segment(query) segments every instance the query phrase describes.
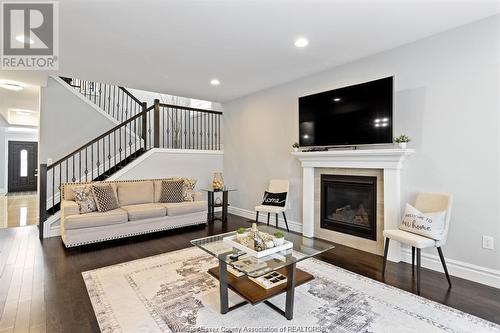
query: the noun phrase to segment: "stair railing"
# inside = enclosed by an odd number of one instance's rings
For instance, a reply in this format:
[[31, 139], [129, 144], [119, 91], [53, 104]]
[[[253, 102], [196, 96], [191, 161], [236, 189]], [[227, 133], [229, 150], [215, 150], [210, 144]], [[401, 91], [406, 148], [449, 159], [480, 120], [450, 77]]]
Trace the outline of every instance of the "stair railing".
[[142, 102], [132, 94], [124, 87], [73, 78], [61, 77], [61, 79], [77, 90], [81, 94], [116, 120], [122, 122], [139, 113], [142, 112]]

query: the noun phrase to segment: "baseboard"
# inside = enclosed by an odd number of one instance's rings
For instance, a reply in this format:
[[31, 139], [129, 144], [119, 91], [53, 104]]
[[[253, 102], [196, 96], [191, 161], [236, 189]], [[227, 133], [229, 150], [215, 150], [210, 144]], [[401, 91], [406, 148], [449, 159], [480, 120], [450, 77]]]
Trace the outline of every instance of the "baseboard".
[[[236, 207], [230, 206], [228, 208], [228, 212], [232, 214], [240, 216], [251, 220], [255, 220], [255, 211], [252, 211]], [[302, 224], [291, 220], [287, 218], [288, 224], [290, 230], [295, 232], [302, 233]], [[281, 214], [278, 219], [278, 227], [286, 229], [285, 222]], [[259, 218], [259, 222], [267, 223], [267, 214], [263, 213], [260, 213]], [[271, 216], [270, 223], [271, 225], [275, 226], [275, 216]]]
[[4, 195], [8, 193], [7, 192], [5, 188], [0, 188], [0, 195]]
[[[445, 258], [448, 270], [450, 275], [465, 279], [500, 289], [500, 270], [492, 269], [480, 266], [457, 260]], [[439, 256], [422, 252], [421, 258], [422, 266], [423, 267], [436, 271], [444, 273], [444, 271]], [[403, 247], [401, 255], [402, 261], [406, 262], [411, 264], [411, 249]]]

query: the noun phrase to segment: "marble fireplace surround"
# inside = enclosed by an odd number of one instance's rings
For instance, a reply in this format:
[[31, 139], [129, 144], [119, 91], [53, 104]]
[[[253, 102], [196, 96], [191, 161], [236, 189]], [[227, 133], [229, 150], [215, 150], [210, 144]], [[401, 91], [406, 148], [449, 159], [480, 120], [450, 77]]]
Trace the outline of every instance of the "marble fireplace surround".
[[[404, 160], [414, 152], [412, 149], [361, 149], [357, 150], [335, 150], [315, 152], [295, 152], [291, 153], [301, 162], [303, 170], [303, 203], [302, 230], [304, 236], [322, 238], [380, 255], [383, 247], [382, 229], [397, 229], [400, 218], [401, 204], [401, 191], [400, 187], [401, 175]], [[377, 242], [349, 235], [319, 228], [319, 200], [320, 196], [319, 185], [320, 174], [365, 175], [377, 176], [377, 183], [383, 186], [378, 186], [377, 197]], [[401, 248], [395, 241], [390, 248], [388, 259], [397, 262], [401, 260]]]

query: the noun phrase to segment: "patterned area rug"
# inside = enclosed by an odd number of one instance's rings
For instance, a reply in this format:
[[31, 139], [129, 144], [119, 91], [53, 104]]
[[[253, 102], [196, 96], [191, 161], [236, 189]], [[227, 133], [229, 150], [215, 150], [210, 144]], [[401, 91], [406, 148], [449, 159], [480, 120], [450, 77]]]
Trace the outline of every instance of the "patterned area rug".
[[[217, 261], [195, 247], [85, 272], [83, 276], [98, 322], [102, 332], [128, 332], [132, 333], [175, 332], [376, 332], [500, 332], [500, 326], [440, 304], [425, 299], [315, 259], [309, 259], [297, 265], [315, 276], [314, 280], [296, 288], [294, 319], [289, 321], [264, 304], [242, 306], [224, 315], [219, 314], [218, 293], [218, 281], [207, 273], [208, 268], [217, 265]], [[284, 307], [284, 294], [271, 299], [276, 306]], [[230, 291], [230, 305], [240, 303], [242, 299]]]

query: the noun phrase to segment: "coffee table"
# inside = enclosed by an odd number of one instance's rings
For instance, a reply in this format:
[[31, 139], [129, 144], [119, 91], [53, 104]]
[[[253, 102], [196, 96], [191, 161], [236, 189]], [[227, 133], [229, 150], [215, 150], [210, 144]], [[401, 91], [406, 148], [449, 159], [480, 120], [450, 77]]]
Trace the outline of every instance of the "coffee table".
[[[295, 267], [297, 263], [334, 248], [331, 243], [290, 233], [285, 233], [285, 239], [293, 243], [293, 248], [264, 257], [256, 259], [259, 264], [259, 270], [247, 270], [240, 268], [236, 268], [237, 259], [230, 258], [241, 251], [227, 244], [223, 239], [236, 234], [235, 231], [208, 237], [192, 240], [191, 243], [218, 259], [219, 265], [208, 270], [210, 274], [219, 280], [220, 286], [220, 312], [223, 314], [249, 303], [253, 305], [263, 302], [284, 316], [289, 320], [293, 319], [294, 295], [296, 287], [315, 278], [310, 274]], [[249, 278], [256, 278], [268, 273], [270, 271], [277, 271], [287, 277], [287, 283], [267, 289], [260, 286]], [[268, 301], [273, 296], [286, 292], [285, 311]], [[228, 288], [242, 297], [245, 301], [229, 308], [228, 299]], [[269, 226], [259, 225], [259, 230], [273, 235], [278, 229]], [[240, 277], [228, 272], [228, 265], [234, 269], [244, 274]], [[249, 255], [245, 254], [238, 259], [241, 259]]]

